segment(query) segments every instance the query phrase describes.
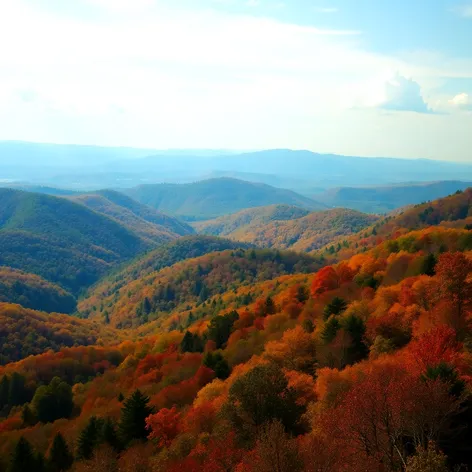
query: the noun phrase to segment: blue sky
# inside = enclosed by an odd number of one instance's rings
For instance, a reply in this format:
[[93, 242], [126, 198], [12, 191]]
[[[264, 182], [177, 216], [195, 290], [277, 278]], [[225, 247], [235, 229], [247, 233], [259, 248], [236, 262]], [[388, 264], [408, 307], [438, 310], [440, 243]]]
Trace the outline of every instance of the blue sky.
[[0, 139], [167, 148], [213, 148], [254, 149], [284, 147], [363, 156], [418, 157], [472, 162], [472, 1], [434, 0], [117, 0], [1, 0], [0, 13]]

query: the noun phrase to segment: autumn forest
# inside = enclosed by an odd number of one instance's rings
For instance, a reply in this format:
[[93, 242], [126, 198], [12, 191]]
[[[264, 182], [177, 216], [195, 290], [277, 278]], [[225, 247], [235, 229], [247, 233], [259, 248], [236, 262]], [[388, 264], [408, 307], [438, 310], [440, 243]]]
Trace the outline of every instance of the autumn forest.
[[454, 472], [472, 470], [472, 189], [384, 214], [366, 214], [350, 209], [307, 208], [294, 201], [269, 202], [197, 221], [185, 220], [118, 192], [55, 196], [16, 190], [0, 190], [0, 472], [200, 472]]

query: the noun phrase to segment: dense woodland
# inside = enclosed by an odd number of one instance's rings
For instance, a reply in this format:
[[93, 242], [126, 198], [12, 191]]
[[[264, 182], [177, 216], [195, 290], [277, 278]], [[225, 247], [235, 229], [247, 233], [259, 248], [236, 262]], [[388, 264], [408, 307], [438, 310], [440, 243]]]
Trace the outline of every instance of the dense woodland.
[[[143, 255], [108, 275], [81, 297], [76, 316], [50, 314], [0, 302], [0, 472], [33, 471], [120, 472], [124, 471], [295, 472], [431, 472], [464, 471], [472, 469], [472, 235], [469, 217], [472, 195], [471, 189], [437, 201], [426, 203], [368, 223], [355, 235], [329, 234], [329, 244], [312, 254], [248, 247], [239, 242], [204, 236], [185, 237]], [[16, 274], [22, 281], [28, 274]]]
[[[377, 222], [378, 216], [364, 214], [353, 210], [337, 209], [315, 212], [304, 215], [295, 210], [280, 211], [277, 207], [263, 207], [259, 209], [253, 209], [250, 213], [248, 210], [235, 214], [195, 225], [198, 231], [207, 234], [223, 235], [232, 239], [257, 245], [257, 246], [310, 252], [321, 248], [338, 237], [351, 235]], [[248, 216], [252, 216], [250, 221], [246, 222]]]

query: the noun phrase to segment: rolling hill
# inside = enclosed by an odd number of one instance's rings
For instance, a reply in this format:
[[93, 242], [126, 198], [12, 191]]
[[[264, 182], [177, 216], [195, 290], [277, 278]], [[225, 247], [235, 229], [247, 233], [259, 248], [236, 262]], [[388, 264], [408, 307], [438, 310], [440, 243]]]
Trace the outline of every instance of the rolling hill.
[[298, 254], [294, 252], [273, 250], [236, 249], [210, 253], [191, 259], [187, 259], [156, 271], [135, 275], [130, 279], [128, 272], [118, 276], [108, 284], [100, 284], [91, 291], [86, 299], [80, 301], [78, 311], [83, 316], [103, 320], [115, 327], [122, 328], [135, 327], [161, 317], [174, 311], [185, 311], [210, 302], [211, 298], [243, 285], [250, 285], [282, 275], [297, 273], [307, 273], [317, 271], [322, 265], [321, 259], [305, 254]]
[[194, 233], [193, 229], [185, 223], [159, 212], [152, 208], [135, 201], [129, 197], [118, 192], [110, 190], [105, 190], [90, 194], [85, 194], [71, 198], [73, 201], [81, 204], [95, 211], [111, 218], [137, 234], [151, 244], [162, 244], [170, 241], [178, 237]]
[[335, 244], [329, 243], [320, 254], [330, 253], [335, 260], [345, 259], [357, 252], [374, 247], [386, 240], [393, 240], [408, 232], [434, 226], [440, 226], [460, 229], [467, 228], [472, 228], [472, 187], [462, 191], [458, 191], [451, 195], [443, 198], [409, 207], [401, 211], [399, 210], [378, 220], [375, 224], [351, 236], [336, 238]]
[[142, 203], [150, 206], [158, 210], [190, 220], [201, 220], [213, 218], [248, 208], [278, 204], [292, 205], [311, 210], [326, 209], [325, 205], [291, 191], [277, 188], [262, 184], [257, 184], [229, 178], [207, 180], [189, 184], [166, 184], [144, 185], [130, 189], [122, 190], [125, 194]]
[[153, 247], [150, 243], [134, 232], [115, 221], [81, 205], [62, 198], [7, 189], [0, 189], [0, 248], [0, 265], [7, 266], [36, 274], [47, 280], [58, 284], [75, 294], [85, 287], [92, 284], [113, 267]]
[[369, 213], [387, 213], [398, 208], [409, 205], [437, 199], [446, 196], [459, 190], [464, 190], [472, 184], [470, 182], [454, 181], [439, 181], [441, 182], [406, 184], [401, 184], [389, 186], [375, 187], [344, 187], [331, 189], [323, 193], [317, 194], [313, 197], [329, 206], [350, 208]]
[[26, 308], [48, 312], [53, 312], [69, 314], [74, 312], [76, 308], [76, 300], [72, 295], [60, 287], [47, 281], [36, 275], [27, 273], [6, 267], [0, 267], [0, 302], [16, 303], [21, 305]]
[[[353, 210], [337, 209], [311, 213], [293, 219], [288, 217], [290, 210], [286, 213], [282, 212], [279, 218], [277, 211], [269, 212], [274, 208], [270, 207], [264, 211], [260, 210], [259, 216], [252, 219], [246, 218], [249, 212], [245, 211], [208, 222], [196, 224], [196, 228], [203, 233], [219, 234], [219, 230], [228, 238], [253, 244], [259, 247], [270, 247], [300, 251], [312, 251], [320, 248], [342, 235], [349, 235], [357, 232], [377, 221], [378, 217]], [[269, 217], [264, 218], [269, 213]]]
[[292, 220], [306, 216], [310, 213], [308, 210], [294, 206], [286, 205], [272, 205], [263, 207], [249, 208], [233, 214], [227, 215], [211, 220], [193, 223], [193, 226], [199, 233], [218, 236], [230, 236], [233, 232], [249, 230], [250, 228], [276, 221]]
[[2, 348], [0, 352], [0, 365], [14, 362], [32, 355], [40, 354], [51, 349], [57, 351], [64, 347], [95, 345], [105, 342], [113, 344], [119, 340], [119, 333], [110, 328], [89, 320], [82, 320], [68, 315], [29, 310], [19, 305], [0, 302], [0, 344]]

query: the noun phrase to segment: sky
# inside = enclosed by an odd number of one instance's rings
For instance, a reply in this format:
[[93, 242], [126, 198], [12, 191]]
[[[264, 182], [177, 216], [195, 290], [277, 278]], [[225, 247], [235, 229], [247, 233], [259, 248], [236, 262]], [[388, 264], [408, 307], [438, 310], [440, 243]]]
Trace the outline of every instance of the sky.
[[472, 162], [472, 0], [67, 0], [0, 0], [0, 140], [15, 140], [155, 148], [205, 148], [247, 150], [275, 148], [308, 149], [317, 152], [364, 156], [424, 158]]

